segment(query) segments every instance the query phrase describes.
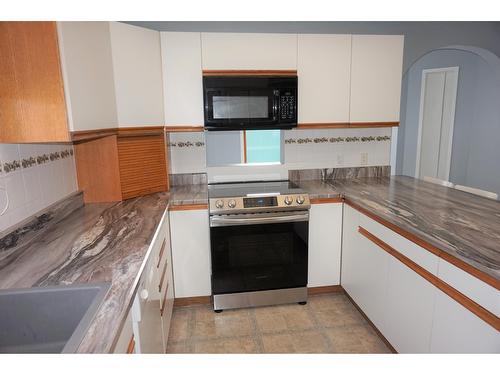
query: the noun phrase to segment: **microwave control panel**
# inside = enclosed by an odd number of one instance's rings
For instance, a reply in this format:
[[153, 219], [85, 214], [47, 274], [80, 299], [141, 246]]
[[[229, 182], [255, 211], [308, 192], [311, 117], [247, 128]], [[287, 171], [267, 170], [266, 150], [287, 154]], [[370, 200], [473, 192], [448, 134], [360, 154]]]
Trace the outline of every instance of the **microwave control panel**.
[[295, 113], [296, 104], [295, 101], [295, 95], [294, 95], [290, 92], [282, 92], [280, 96], [280, 119], [283, 120], [292, 120], [296, 118]]

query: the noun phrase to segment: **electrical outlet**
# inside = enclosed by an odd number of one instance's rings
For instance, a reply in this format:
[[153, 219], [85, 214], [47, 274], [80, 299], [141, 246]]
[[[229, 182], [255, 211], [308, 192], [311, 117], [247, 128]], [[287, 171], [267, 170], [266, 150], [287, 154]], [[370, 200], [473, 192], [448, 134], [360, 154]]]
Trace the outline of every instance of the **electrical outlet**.
[[360, 163], [362, 166], [366, 166], [368, 163], [368, 153], [364, 152], [362, 153], [361, 154], [361, 158]]
[[337, 165], [340, 166], [344, 164], [344, 155], [342, 154], [337, 154]]

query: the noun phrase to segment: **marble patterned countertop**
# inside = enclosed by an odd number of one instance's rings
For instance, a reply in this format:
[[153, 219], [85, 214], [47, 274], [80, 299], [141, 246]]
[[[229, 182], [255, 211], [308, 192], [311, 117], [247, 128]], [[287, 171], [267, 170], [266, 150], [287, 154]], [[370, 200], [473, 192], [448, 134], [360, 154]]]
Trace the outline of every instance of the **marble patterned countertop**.
[[163, 214], [168, 207], [169, 201], [169, 193], [157, 193], [116, 203], [92, 204], [83, 205], [82, 194], [77, 194], [56, 205], [10, 234], [0, 239], [0, 289], [56, 285], [82, 284], [110, 282], [111, 286], [77, 352], [88, 353], [106, 353], [110, 351], [127, 315], [136, 287], [137, 277], [145, 260], [148, 249]]

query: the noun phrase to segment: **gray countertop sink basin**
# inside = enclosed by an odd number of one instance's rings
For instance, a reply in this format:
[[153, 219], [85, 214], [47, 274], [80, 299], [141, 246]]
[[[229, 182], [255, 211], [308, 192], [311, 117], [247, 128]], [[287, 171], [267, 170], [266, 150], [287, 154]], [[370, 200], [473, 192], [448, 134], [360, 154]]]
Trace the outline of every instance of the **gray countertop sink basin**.
[[22, 289], [14, 289], [0, 290], [0, 353], [75, 353], [88, 329], [91, 322], [110, 287], [109, 284], [92, 284], [50, 287], [38, 287]]

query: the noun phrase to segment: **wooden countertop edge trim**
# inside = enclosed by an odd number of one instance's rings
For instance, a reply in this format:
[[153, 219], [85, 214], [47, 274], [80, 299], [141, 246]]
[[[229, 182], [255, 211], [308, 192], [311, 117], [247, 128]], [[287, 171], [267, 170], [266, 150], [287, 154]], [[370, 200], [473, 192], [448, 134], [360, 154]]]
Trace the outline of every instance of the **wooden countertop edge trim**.
[[169, 211], [175, 211], [194, 210], [201, 210], [208, 209], [208, 204], [181, 204], [179, 205], [173, 205], [169, 206]]
[[448, 284], [419, 265], [377, 237], [359, 225], [358, 232], [377, 246], [391, 255], [426, 280], [432, 284], [458, 303], [498, 331], [500, 331], [500, 318], [483, 307]]
[[400, 227], [385, 220], [358, 205], [351, 200], [344, 197], [344, 202], [350, 206], [388, 228], [405, 238], [430, 252], [435, 255], [452, 264], [496, 289], [496, 290], [500, 290], [500, 281], [489, 275], [477, 269], [471, 265], [445, 252], [423, 240], [417, 236], [401, 228]]
[[310, 198], [310, 203], [313, 204], [317, 204], [336, 203], [342, 203], [343, 201], [342, 197], [340, 196], [338, 197], [333, 197], [315, 198]]
[[202, 70], [203, 76], [297, 76], [297, 70]]

